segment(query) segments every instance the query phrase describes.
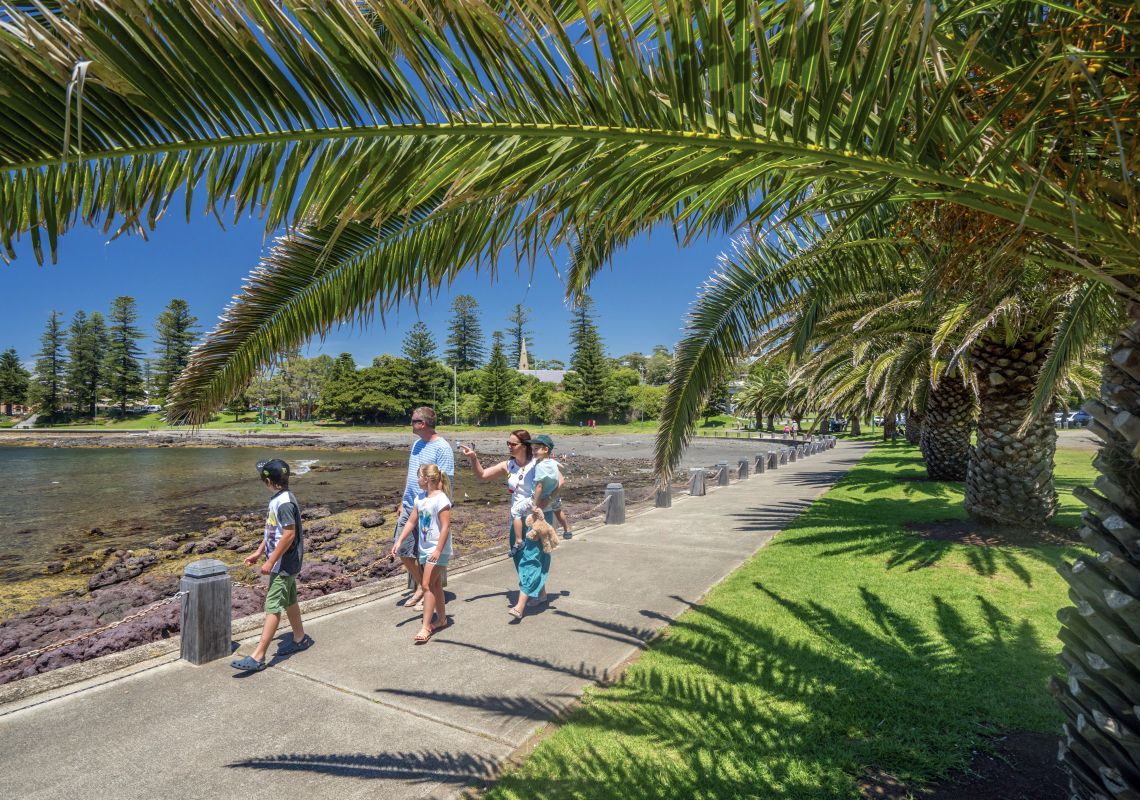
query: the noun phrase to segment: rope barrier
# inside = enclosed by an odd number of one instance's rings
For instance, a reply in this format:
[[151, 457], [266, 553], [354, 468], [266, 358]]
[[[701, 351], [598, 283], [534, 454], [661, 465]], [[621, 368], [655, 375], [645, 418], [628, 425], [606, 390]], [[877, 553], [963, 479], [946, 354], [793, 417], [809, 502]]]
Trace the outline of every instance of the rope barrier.
[[172, 596], [159, 601], [146, 608], [125, 617], [115, 622], [33, 650], [15, 654], [0, 660], [0, 668], [28, 659], [37, 657], [47, 652], [72, 644], [113, 629], [123, 624], [139, 618], [188, 594], [186, 591], [179, 591]]

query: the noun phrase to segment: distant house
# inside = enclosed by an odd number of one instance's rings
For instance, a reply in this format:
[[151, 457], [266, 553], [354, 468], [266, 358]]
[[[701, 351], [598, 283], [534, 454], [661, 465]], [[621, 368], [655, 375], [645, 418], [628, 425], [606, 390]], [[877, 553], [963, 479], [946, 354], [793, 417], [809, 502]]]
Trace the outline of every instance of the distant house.
[[534, 370], [528, 369], [521, 369], [517, 371], [521, 374], [536, 377], [541, 383], [554, 384], [561, 384], [567, 371], [565, 370], [539, 369]]
[[28, 409], [25, 405], [17, 403], [0, 403], [0, 415], [15, 416], [24, 416], [28, 413]]

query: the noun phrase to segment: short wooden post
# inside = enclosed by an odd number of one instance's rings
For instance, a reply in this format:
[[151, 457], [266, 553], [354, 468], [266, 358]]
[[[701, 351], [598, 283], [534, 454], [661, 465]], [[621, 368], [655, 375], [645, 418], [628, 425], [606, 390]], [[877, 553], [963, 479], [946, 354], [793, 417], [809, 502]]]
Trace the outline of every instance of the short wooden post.
[[716, 467], [717, 475], [717, 486], [725, 486], [729, 485], [729, 481], [728, 466], [727, 462], [718, 462]]
[[788, 463], [795, 463], [797, 460], [797, 447], [792, 446], [786, 449], [788, 450], [787, 459]]
[[738, 463], [738, 480], [746, 480], [749, 476], [750, 461], [746, 458], [741, 458]]
[[671, 485], [665, 482], [664, 486], [658, 486], [655, 496], [655, 507], [660, 508], [670, 508], [672, 504], [671, 497]]
[[771, 450], [768, 454], [768, 466], [772, 469], [777, 469], [780, 463], [780, 455], [778, 450]]
[[755, 474], [763, 474], [766, 470], [768, 462], [768, 454], [766, 450], [755, 455], [754, 464], [754, 470]]
[[779, 462], [782, 465], [789, 463], [789, 447], [780, 447]]
[[192, 562], [186, 566], [180, 584], [180, 591], [186, 592], [181, 599], [181, 657], [196, 666], [231, 655], [232, 634], [231, 581], [225, 563], [216, 559], [205, 559]]
[[606, 508], [605, 525], [622, 524], [625, 522], [625, 498], [623, 485], [620, 483], [609, 483], [606, 487]]
[[689, 492], [690, 496], [704, 496], [706, 493], [706, 470], [703, 468], [690, 468], [690, 477]]

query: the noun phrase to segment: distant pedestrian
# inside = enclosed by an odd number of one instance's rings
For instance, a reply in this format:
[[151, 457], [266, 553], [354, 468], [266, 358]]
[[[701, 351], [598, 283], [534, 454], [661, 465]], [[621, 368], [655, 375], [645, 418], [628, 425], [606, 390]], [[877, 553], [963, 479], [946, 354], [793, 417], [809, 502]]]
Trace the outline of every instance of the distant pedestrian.
[[[405, 489], [400, 504], [396, 507], [397, 519], [393, 534], [393, 541], [398, 539], [413, 509], [415, 500], [425, 494], [419, 487], [418, 471], [421, 465], [430, 463], [437, 465], [452, 481], [454, 477], [454, 459], [449, 443], [436, 432], [437, 417], [434, 408], [423, 406], [413, 410], [411, 417], [412, 429], [419, 439], [411, 446]], [[417, 537], [409, 537], [395, 553], [416, 584], [413, 594], [401, 602], [417, 611], [423, 611], [424, 585], [418, 550]]]
[[448, 625], [442, 581], [442, 573], [452, 554], [450, 531], [450, 484], [447, 476], [436, 464], [426, 463], [418, 468], [418, 486], [425, 494], [414, 501], [414, 512], [407, 520], [392, 549], [393, 556], [400, 549], [404, 540], [415, 532], [418, 539], [419, 563], [425, 588], [422, 627], [413, 640], [417, 644], [427, 643], [432, 635]]
[[789, 436], [791, 428], [788, 423], [785, 423], [783, 427], [783, 432], [785, 439]]
[[278, 647], [277, 656], [284, 656], [307, 649], [315, 642], [304, 630], [297, 598], [296, 577], [301, 571], [303, 559], [303, 535], [300, 509], [296, 499], [289, 489], [290, 466], [280, 458], [257, 463], [258, 474], [265, 486], [275, 493], [269, 501], [262, 542], [257, 550], [245, 559], [245, 563], [251, 566], [264, 556], [265, 560], [260, 569], [261, 574], [270, 577], [265, 602], [265, 619], [260, 640], [252, 655], [230, 662], [233, 668], [248, 672], [264, 670], [266, 653], [278, 629], [282, 613], [286, 614], [292, 629], [292, 637]]

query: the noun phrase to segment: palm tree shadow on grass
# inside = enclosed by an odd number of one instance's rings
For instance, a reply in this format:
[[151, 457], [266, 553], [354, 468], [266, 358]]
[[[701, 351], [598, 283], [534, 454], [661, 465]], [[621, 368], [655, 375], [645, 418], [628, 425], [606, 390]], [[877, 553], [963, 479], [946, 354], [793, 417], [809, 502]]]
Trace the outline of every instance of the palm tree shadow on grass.
[[[828, 798], [857, 797], [857, 783], [866, 768], [879, 768], [907, 780], [928, 779], [964, 762], [983, 735], [1008, 717], [1010, 705], [994, 698], [1022, 696], [1028, 674], [1046, 704], [1045, 680], [1053, 673], [1053, 660], [1026, 620], [1017, 621], [980, 596], [975, 609], [958, 609], [935, 595], [927, 627], [866, 588], [860, 590], [862, 620], [816, 602], [793, 602], [755, 583], [764, 604], [774, 603], [815, 632], [819, 642], [797, 641], [768, 626], [706, 606], [692, 606], [693, 613], [673, 622], [669, 635], [652, 643], [650, 660], [633, 665], [620, 682], [573, 711], [567, 721], [574, 731], [540, 745], [524, 767], [503, 777], [487, 797], [594, 798], [735, 797]], [[948, 730], [958, 747], [946, 749]]]
[[[966, 566], [981, 576], [993, 577], [1007, 572], [1027, 586], [1032, 586], [1032, 575], [1023, 562], [1027, 559], [1056, 567], [1062, 559], [1074, 556], [1069, 546], [1052, 544], [1042, 547], [984, 546], [926, 537], [915, 531], [902, 527], [903, 520], [916, 523], [940, 521], [953, 516], [957, 509], [937, 498], [898, 500], [887, 498], [860, 499], [829, 495], [814, 502], [809, 513], [796, 521], [799, 528], [820, 526], [816, 532], [805, 533], [792, 529], [776, 541], [777, 546], [821, 548], [819, 555], [827, 557], [851, 556], [882, 557], [886, 568], [913, 571], [934, 566], [951, 554], [963, 552]], [[734, 517], [745, 530], [770, 529], [778, 520], [779, 510], [757, 508], [738, 514]]]

